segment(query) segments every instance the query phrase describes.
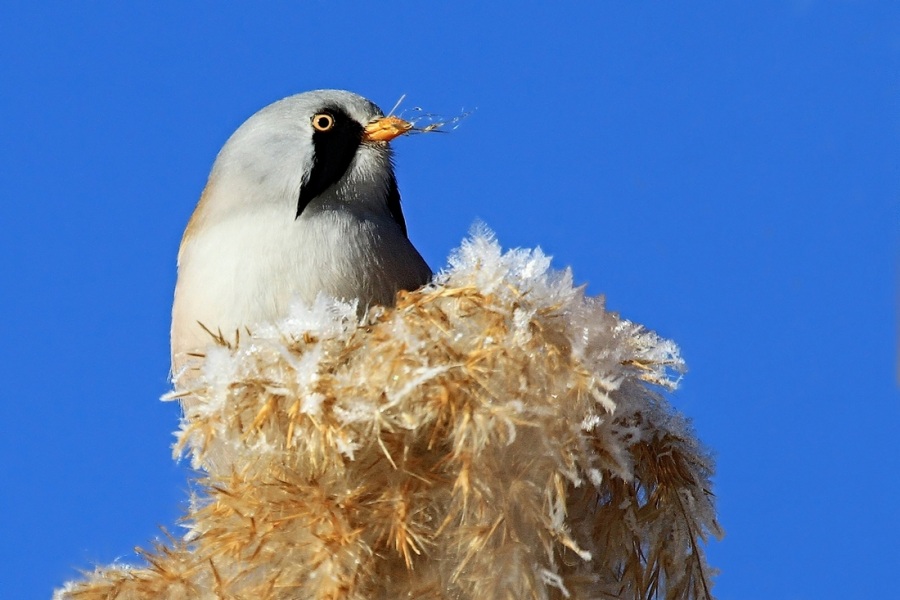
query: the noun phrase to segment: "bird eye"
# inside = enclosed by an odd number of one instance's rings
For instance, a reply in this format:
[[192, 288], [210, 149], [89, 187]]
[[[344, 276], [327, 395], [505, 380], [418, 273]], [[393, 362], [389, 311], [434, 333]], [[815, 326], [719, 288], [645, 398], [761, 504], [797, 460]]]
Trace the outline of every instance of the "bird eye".
[[312, 124], [315, 129], [322, 132], [326, 132], [333, 128], [335, 123], [334, 118], [332, 115], [325, 113], [318, 113], [312, 117]]

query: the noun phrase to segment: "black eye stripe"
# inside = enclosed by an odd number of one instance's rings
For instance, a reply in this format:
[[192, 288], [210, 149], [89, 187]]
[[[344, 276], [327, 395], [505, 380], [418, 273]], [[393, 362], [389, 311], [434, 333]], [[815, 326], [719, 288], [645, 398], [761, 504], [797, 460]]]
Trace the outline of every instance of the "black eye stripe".
[[312, 129], [313, 159], [312, 168], [299, 193], [296, 217], [299, 217], [307, 206], [317, 197], [341, 179], [349, 167], [361, 143], [363, 134], [363, 126], [353, 119], [342, 109], [335, 107], [325, 107], [314, 112], [311, 118]]

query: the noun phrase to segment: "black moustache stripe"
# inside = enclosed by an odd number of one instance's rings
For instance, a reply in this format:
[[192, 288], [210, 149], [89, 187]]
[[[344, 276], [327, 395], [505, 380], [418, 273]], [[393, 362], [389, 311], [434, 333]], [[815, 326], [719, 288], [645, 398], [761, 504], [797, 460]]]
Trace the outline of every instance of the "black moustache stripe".
[[362, 141], [363, 127], [340, 108], [330, 107], [317, 112], [329, 113], [334, 119], [334, 126], [326, 132], [314, 130], [312, 138], [314, 149], [313, 166], [308, 178], [303, 184], [299, 193], [296, 217], [300, 216], [309, 203], [341, 179], [349, 167]]

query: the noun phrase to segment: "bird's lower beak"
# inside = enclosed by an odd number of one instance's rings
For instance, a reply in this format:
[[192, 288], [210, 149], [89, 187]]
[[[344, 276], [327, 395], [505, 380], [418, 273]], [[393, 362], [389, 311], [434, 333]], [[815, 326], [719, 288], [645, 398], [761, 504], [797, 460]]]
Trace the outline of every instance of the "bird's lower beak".
[[363, 141], [367, 141], [388, 142], [408, 132], [413, 128], [412, 124], [404, 120], [394, 116], [387, 116], [370, 122], [364, 129]]

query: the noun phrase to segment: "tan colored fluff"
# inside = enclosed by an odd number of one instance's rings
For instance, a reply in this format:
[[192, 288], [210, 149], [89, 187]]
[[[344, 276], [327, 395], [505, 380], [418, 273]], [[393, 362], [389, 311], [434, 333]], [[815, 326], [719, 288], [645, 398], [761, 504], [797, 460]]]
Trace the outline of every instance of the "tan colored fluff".
[[710, 598], [711, 575], [701, 549], [709, 534], [719, 535], [710, 491], [711, 461], [685, 424], [656, 391], [676, 385], [670, 376], [684, 370], [675, 345], [605, 310], [601, 299], [585, 297], [567, 272], [553, 272], [541, 251], [502, 252], [488, 233], [480, 232], [466, 242], [434, 285], [402, 296], [394, 310], [378, 309], [359, 325], [354, 308], [321, 298], [314, 307], [299, 308], [282, 324], [212, 348], [194, 369], [181, 374], [174, 392], [186, 409], [178, 445], [204, 473], [186, 521], [188, 535], [142, 552], [147, 566], [101, 568], [56, 593], [57, 600], [181, 598], [312, 599], [416, 599]]

